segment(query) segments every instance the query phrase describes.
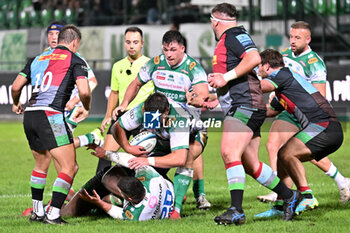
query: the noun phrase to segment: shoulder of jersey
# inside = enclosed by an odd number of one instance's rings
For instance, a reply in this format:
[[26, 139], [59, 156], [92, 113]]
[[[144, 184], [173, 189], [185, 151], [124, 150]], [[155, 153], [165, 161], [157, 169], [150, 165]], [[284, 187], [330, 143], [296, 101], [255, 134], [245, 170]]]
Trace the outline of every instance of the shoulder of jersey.
[[285, 48], [284, 48], [281, 53], [283, 54], [284, 53], [288, 53], [290, 51], [289, 47]]
[[165, 57], [164, 54], [160, 54], [162, 55], [159, 55], [153, 58], [153, 62], [156, 66], [157, 65], [161, 62], [164, 61]]

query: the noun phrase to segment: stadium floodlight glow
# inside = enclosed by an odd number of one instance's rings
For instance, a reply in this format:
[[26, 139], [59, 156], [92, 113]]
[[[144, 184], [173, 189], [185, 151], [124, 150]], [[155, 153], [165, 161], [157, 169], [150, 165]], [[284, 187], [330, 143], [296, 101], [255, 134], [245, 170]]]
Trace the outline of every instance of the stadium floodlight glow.
[[223, 19], [219, 19], [215, 17], [211, 14], [211, 15], [210, 19], [213, 20], [221, 22], [235, 22], [236, 20], [236, 18], [229, 19], [225, 20]]

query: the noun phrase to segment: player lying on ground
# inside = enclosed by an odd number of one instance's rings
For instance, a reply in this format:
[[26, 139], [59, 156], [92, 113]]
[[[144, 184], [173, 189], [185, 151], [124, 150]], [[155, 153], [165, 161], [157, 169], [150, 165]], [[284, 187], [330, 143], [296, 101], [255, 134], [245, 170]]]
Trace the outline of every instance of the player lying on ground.
[[[170, 212], [174, 201], [174, 195], [173, 184], [161, 176], [155, 169], [150, 166], [143, 166], [133, 171], [127, 168], [129, 159], [136, 158], [128, 153], [118, 152], [108, 152], [105, 158], [118, 164], [111, 168], [106, 168], [100, 171], [82, 187], [82, 188], [65, 207], [61, 211], [61, 215], [78, 216], [84, 215], [91, 213], [91, 209], [98, 208], [104, 211], [112, 217], [118, 219], [137, 221], [168, 218]], [[124, 200], [122, 208], [113, 203], [110, 203], [110, 194]], [[89, 147], [95, 150], [94, 155], [105, 155], [105, 150], [97, 145]]]
[[186, 107], [170, 99], [168, 99], [162, 94], [157, 92], [149, 96], [145, 102], [130, 110], [123, 114], [113, 126], [112, 131], [113, 136], [121, 147], [128, 153], [138, 156], [144, 156], [146, 153], [141, 146], [131, 146], [129, 143], [125, 133], [125, 129], [129, 131], [134, 129], [145, 123], [144, 113], [153, 113], [151, 118], [157, 119], [153, 124], [159, 123], [160, 128], [152, 128], [146, 129], [157, 135], [158, 141], [155, 151], [161, 153], [165, 156], [155, 157], [139, 157], [130, 160], [129, 167], [132, 169], [141, 167], [145, 165], [150, 165], [156, 167], [158, 172], [160, 168], [166, 168], [160, 173], [166, 178], [166, 174], [170, 168], [177, 167], [174, 178], [175, 200], [175, 208], [181, 209], [183, 199], [190, 184], [193, 176], [193, 171], [192, 167], [194, 159], [198, 157], [202, 152], [206, 144], [206, 131], [201, 128], [193, 127], [186, 123], [192, 119], [196, 121], [201, 121], [198, 117]]

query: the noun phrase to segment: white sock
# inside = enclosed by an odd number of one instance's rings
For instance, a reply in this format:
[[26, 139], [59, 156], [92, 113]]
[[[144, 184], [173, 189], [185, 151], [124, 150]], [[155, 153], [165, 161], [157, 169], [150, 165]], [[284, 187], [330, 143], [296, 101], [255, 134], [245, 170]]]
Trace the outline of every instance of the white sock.
[[60, 216], [60, 209], [52, 206], [50, 206], [48, 211], [47, 213], [47, 217], [49, 220], [53, 220], [59, 218]]
[[33, 212], [37, 214], [37, 216], [41, 216], [40, 217], [44, 216], [43, 202], [41, 201], [32, 199], [33, 205]]
[[80, 135], [82, 136], [78, 136], [78, 138], [80, 142], [80, 147], [83, 147], [89, 144], [89, 140], [87, 136], [85, 135]]
[[339, 189], [342, 189], [347, 187], [347, 183], [346, 180], [334, 165], [335, 164], [331, 163], [331, 167], [330, 168], [325, 174], [329, 176], [334, 179], [337, 184]]

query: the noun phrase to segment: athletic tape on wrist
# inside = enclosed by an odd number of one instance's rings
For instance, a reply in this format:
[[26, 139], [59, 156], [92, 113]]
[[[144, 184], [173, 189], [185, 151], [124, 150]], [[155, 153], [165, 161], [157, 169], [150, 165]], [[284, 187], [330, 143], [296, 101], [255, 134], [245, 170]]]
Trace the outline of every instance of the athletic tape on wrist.
[[225, 73], [223, 77], [226, 82], [230, 82], [229, 81], [237, 78], [237, 73], [236, 75], [235, 69], [232, 69], [232, 70], [226, 73]]
[[147, 159], [150, 166], [155, 166], [155, 157], [148, 157]]

